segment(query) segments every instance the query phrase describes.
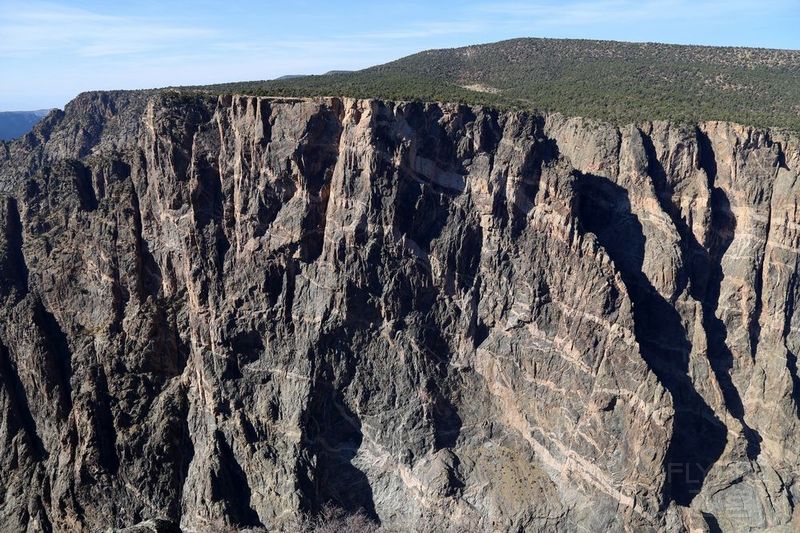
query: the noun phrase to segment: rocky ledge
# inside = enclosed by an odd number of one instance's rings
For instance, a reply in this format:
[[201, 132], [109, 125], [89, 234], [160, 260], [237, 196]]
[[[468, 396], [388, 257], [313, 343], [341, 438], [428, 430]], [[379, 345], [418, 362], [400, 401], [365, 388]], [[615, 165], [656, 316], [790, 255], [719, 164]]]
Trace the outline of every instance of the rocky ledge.
[[0, 152], [0, 525], [18, 531], [94, 531], [135, 526], [143, 530], [286, 529], [330, 506], [362, 515], [387, 529], [482, 531], [793, 531], [800, 523], [800, 487], [798, 253], [800, 246], [800, 141], [794, 136], [726, 123], [683, 125], [659, 122], [618, 127], [589, 120], [448, 105], [329, 98], [297, 99], [131, 92], [84, 94]]

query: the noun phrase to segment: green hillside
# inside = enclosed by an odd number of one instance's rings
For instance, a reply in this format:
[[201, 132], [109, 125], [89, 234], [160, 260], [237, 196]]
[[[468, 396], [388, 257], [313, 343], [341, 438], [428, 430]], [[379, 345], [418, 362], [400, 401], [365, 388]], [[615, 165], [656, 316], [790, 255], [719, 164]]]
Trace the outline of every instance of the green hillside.
[[530, 38], [452, 49], [425, 51], [393, 62], [359, 71], [267, 81], [216, 85], [207, 89], [265, 95], [316, 96], [331, 95], [429, 101], [450, 101], [561, 112], [568, 115], [587, 116], [621, 123], [660, 119], [690, 122], [705, 120], [725, 120], [755, 125], [800, 130], [800, 51], [628, 43], [605, 41], [538, 39]]

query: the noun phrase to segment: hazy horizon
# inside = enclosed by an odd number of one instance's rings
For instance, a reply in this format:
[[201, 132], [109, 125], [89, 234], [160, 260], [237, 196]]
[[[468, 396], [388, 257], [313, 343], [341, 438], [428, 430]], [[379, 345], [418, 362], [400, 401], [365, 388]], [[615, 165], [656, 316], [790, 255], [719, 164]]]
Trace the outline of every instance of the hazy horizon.
[[800, 18], [797, 0], [771, 0], [759, 3], [741, 1], [635, 0], [491, 2], [484, 0], [448, 1], [434, 3], [411, 0], [379, 5], [358, 0], [342, 7], [315, 0], [296, 2], [290, 6], [250, 0], [223, 6], [206, 0], [171, 2], [168, 6], [154, 0], [128, 5], [107, 4], [99, 1], [24, 2], [0, 0], [0, 67], [5, 75], [0, 78], [0, 111], [23, 111], [61, 107], [78, 93], [87, 90], [134, 89], [266, 79], [295, 74], [316, 74], [334, 70], [357, 70], [431, 48], [447, 48], [524, 37], [569, 38], [723, 46], [800, 49], [800, 36], [796, 31]]

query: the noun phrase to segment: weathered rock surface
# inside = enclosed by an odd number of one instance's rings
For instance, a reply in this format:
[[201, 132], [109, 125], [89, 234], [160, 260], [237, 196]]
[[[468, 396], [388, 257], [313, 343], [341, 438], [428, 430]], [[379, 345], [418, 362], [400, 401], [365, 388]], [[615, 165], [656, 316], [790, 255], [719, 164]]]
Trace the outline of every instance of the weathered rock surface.
[[463, 107], [342, 99], [215, 98], [167, 93], [88, 93], [0, 152], [0, 523], [6, 531], [94, 531], [115, 528], [214, 530], [224, 527], [281, 529], [330, 502], [400, 530], [557, 531], [793, 531], [800, 522], [798, 401], [800, 199], [800, 145], [796, 137], [724, 123], [685, 126], [658, 122], [620, 128], [585, 120]]

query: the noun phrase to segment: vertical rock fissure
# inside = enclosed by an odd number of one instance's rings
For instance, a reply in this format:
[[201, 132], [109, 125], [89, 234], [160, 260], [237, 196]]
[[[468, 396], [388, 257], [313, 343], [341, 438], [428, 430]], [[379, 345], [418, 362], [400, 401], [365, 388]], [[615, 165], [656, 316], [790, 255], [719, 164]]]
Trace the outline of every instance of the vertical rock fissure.
[[[772, 200], [771, 196], [767, 204], [767, 212], [764, 244], [761, 251], [757, 268], [754, 279], [755, 303], [755, 307], [748, 325], [748, 329], [750, 341], [751, 357], [755, 359], [761, 335], [761, 317], [763, 310], [764, 266], [767, 260], [766, 254], [770, 240], [770, 234], [772, 227], [772, 213], [773, 211]], [[775, 170], [772, 183], [777, 181], [779, 174], [782, 169], [787, 169], [784, 152], [781, 143], [771, 143], [770, 146], [776, 149], [775, 166]]]
[[252, 506], [252, 490], [246, 473], [240, 464], [233, 450], [220, 430], [215, 430], [213, 436], [216, 450], [219, 458], [220, 470], [217, 475], [212, 478], [212, 494], [219, 500], [226, 502], [226, 508], [232, 522], [237, 528], [258, 527], [264, 527], [257, 512]]
[[134, 235], [136, 250], [136, 258], [138, 271], [136, 291], [138, 296], [141, 300], [145, 300], [149, 296], [156, 296], [159, 292], [161, 288], [162, 278], [162, 273], [150, 250], [149, 245], [144, 236], [142, 213], [139, 196], [135, 184], [131, 182], [130, 186], [131, 192], [131, 200], [133, 213]]
[[310, 119], [307, 128], [307, 135], [303, 140], [295, 156], [304, 181], [304, 188], [307, 195], [308, 207], [301, 225], [301, 241], [300, 245], [301, 259], [305, 262], [313, 262], [321, 255], [323, 248], [332, 175], [342, 149], [341, 143], [343, 128], [340, 102], [338, 107], [333, 109], [326, 107]]
[[96, 411], [92, 419], [95, 426], [94, 430], [97, 436], [99, 463], [108, 474], [114, 475], [118, 472], [120, 464], [117, 448], [117, 435], [112, 408], [112, 398], [110, 394], [105, 370], [99, 364], [91, 369], [92, 383], [96, 385], [93, 407]]
[[593, 233], [619, 269], [624, 284], [633, 303], [634, 332], [643, 358], [662, 384], [671, 394], [674, 406], [673, 434], [665, 459], [666, 486], [665, 495], [667, 502], [673, 500], [681, 505], [689, 505], [701, 489], [707, 473], [724, 451], [727, 435], [726, 427], [695, 388], [690, 378], [688, 365], [691, 346], [681, 317], [672, 304], [661, 296], [642, 271], [645, 238], [638, 217], [632, 213], [628, 191], [604, 177], [576, 172], [579, 220], [584, 231]]
[[93, 180], [91, 168], [76, 160], [72, 166], [74, 184], [77, 191], [80, 204], [82, 210], [89, 212], [96, 210], [98, 206], [98, 202]]
[[181, 403], [181, 409], [178, 415], [178, 419], [181, 425], [179, 440], [177, 444], [177, 448], [181, 453], [178, 470], [176, 473], [175, 486], [176, 490], [171, 507], [172, 507], [176, 523], [181, 523], [184, 513], [183, 503], [189, 477], [189, 469], [195, 453], [195, 447], [189, 425], [189, 408], [188, 395], [185, 386], [182, 386], [180, 391]]
[[8, 260], [11, 273], [11, 280], [18, 292], [18, 299], [24, 297], [28, 292], [28, 278], [29, 274], [27, 265], [24, 257], [23, 240], [23, 229], [17, 200], [9, 197], [6, 201], [7, 214], [6, 227], [6, 241], [8, 245]]
[[56, 318], [45, 306], [41, 299], [37, 296], [34, 305], [33, 322], [40, 330], [46, 342], [46, 355], [53, 365], [54, 381], [59, 384], [61, 400], [57, 410], [60, 415], [65, 418], [72, 407], [72, 387], [71, 383], [72, 371], [72, 357], [67, 336]]
[[224, 197], [218, 163], [211, 152], [205, 150], [200, 140], [203, 135], [213, 136], [218, 133], [211, 122], [198, 127], [198, 131], [194, 134], [191, 151], [191, 162], [192, 186], [190, 192], [191, 204], [196, 226], [198, 232], [205, 233], [203, 243], [209, 245], [213, 252], [211, 259], [214, 263], [215, 276], [212, 280], [217, 284], [220, 298], [224, 298], [225, 285], [223, 281], [226, 255], [231, 245], [225, 230]]
[[711, 218], [707, 255], [703, 258], [707, 263], [708, 278], [706, 286], [700, 294], [703, 316], [702, 322], [707, 338], [707, 356], [722, 393], [725, 406], [729, 412], [743, 426], [743, 435], [746, 440], [746, 454], [749, 459], [756, 459], [760, 453], [761, 436], [745, 422], [743, 402], [730, 373], [734, 363], [733, 354], [727, 344], [727, 327], [717, 314], [723, 278], [722, 259], [733, 241], [737, 224], [726, 193], [722, 188], [716, 186], [717, 170], [716, 156], [710, 138], [698, 127], [696, 133], [698, 145], [698, 161], [700, 168], [706, 172], [711, 196], [710, 202]]
[[[345, 384], [335, 385], [334, 368], [331, 362], [322, 359], [326, 355], [315, 349], [310, 356], [323, 364], [317, 365], [304, 418], [304, 444], [315, 460], [311, 473], [312, 477], [308, 504], [312, 513], [317, 513], [327, 504], [332, 503], [349, 512], [365, 512], [373, 521], [378, 519], [373, 499], [372, 488], [366, 475], [352, 463], [364, 439], [359, 418], [347, 405], [344, 396], [336, 390], [343, 388]], [[348, 366], [342, 371], [346, 374], [352, 374], [355, 354], [342, 352], [340, 361]], [[332, 338], [324, 335], [320, 344], [324, 347]], [[339, 380], [349, 381], [348, 376], [339, 376]]]
[[[767, 205], [768, 209], [766, 219], [765, 238], [754, 276], [754, 281], [755, 303], [753, 312], [748, 321], [748, 331], [750, 343], [750, 354], [752, 359], [756, 358], [759, 343], [761, 335], [761, 326], [760, 322], [763, 309], [763, 305], [764, 265], [766, 261], [766, 253], [770, 237], [772, 210], [771, 201]], [[779, 169], [776, 167], [776, 177]]]
[[790, 338], [792, 327], [792, 320], [795, 310], [795, 302], [798, 297], [797, 290], [797, 273], [790, 277], [786, 293], [785, 312], [782, 337], [787, 356], [787, 366], [792, 382], [792, 396], [795, 408], [795, 412], [800, 418], [800, 374], [798, 374], [798, 359], [796, 354], [790, 349], [786, 340]]
[[48, 456], [43, 443], [37, 430], [37, 426], [22, 382], [11, 359], [9, 351], [4, 342], [0, 340], [0, 382], [5, 388], [10, 399], [11, 409], [15, 416], [10, 422], [17, 421], [28, 438], [32, 451], [32, 459], [39, 462]]

